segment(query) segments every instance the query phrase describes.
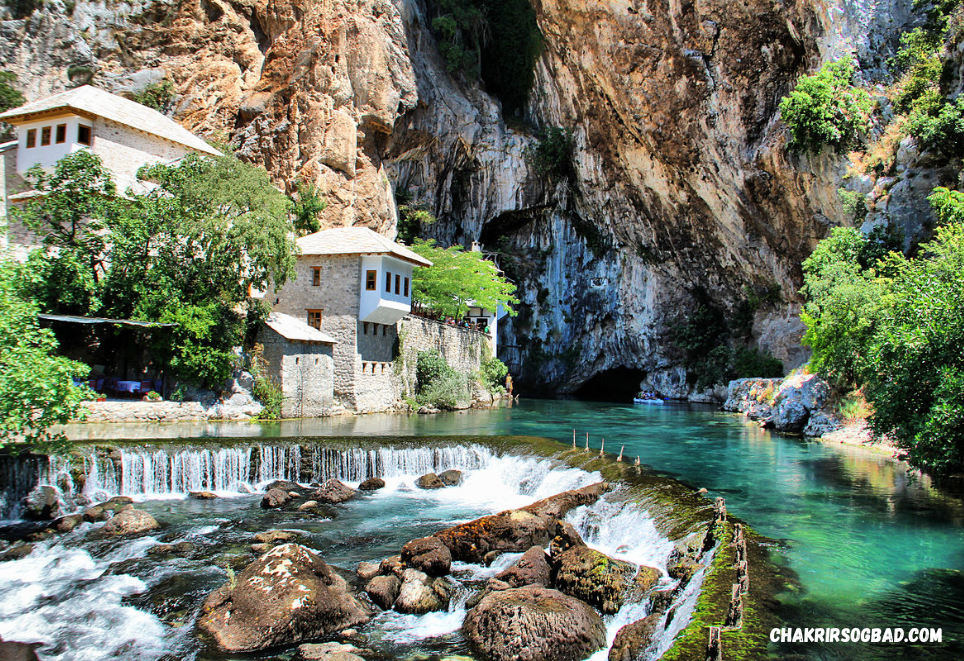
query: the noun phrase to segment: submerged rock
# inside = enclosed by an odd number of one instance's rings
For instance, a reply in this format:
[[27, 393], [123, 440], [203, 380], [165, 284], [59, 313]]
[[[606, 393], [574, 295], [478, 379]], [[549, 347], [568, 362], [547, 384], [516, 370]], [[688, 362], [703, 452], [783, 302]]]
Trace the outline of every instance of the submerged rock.
[[372, 491], [384, 488], [386, 485], [385, 481], [381, 478], [377, 477], [371, 477], [362, 482], [359, 486], [359, 490], [366, 491]]
[[261, 503], [261, 507], [267, 509], [273, 509], [282, 507], [291, 498], [286, 491], [279, 489], [269, 489], [263, 497]]
[[376, 576], [369, 581], [365, 588], [365, 590], [374, 603], [384, 610], [391, 609], [399, 595], [401, 586], [401, 582], [397, 576], [392, 574], [385, 576]]
[[193, 499], [200, 500], [210, 500], [217, 499], [217, 495], [215, 493], [208, 491], [199, 491], [195, 492], [189, 492], [189, 497]]
[[147, 553], [152, 556], [167, 555], [189, 555], [197, 548], [192, 542], [185, 541], [168, 544], [159, 544], [148, 549]]
[[[565, 552], [558, 558], [555, 579], [556, 588], [568, 595], [579, 599], [597, 608], [605, 614], [615, 614], [623, 603], [627, 591], [631, 586], [637, 574], [637, 567], [631, 563], [615, 559], [589, 547], [577, 546]], [[640, 575], [643, 585], [638, 586], [644, 591], [657, 581], [659, 574], [654, 568], [640, 567]]]
[[357, 492], [340, 481], [336, 479], [331, 479], [326, 482], [311, 494], [312, 499], [322, 503], [336, 504], [348, 501], [356, 496]]
[[21, 559], [31, 554], [34, 548], [33, 544], [27, 543], [22, 543], [14, 546], [0, 553], [0, 562], [5, 561]]
[[551, 583], [551, 571], [545, 551], [539, 546], [533, 546], [514, 564], [494, 577], [511, 587], [520, 587], [528, 585], [539, 585], [547, 588]]
[[68, 533], [74, 530], [79, 525], [83, 523], [84, 519], [82, 515], [75, 514], [62, 517], [56, 520], [53, 525], [55, 530], [60, 533]]
[[601, 616], [586, 604], [555, 590], [533, 586], [490, 592], [468, 614], [462, 626], [462, 632], [469, 644], [477, 654], [493, 661], [576, 661], [584, 659], [606, 644], [606, 631]]
[[299, 646], [295, 661], [366, 661], [363, 657], [357, 655], [355, 652], [360, 652], [360, 649], [351, 645], [333, 642], [318, 644], [303, 644]]
[[415, 483], [418, 488], [425, 489], [436, 489], [443, 488], [447, 485], [434, 473], [428, 473], [418, 478]]
[[309, 500], [297, 507], [298, 511], [305, 511], [317, 509], [319, 505], [318, 501], [314, 500]]
[[461, 470], [451, 469], [438, 474], [439, 479], [447, 486], [456, 486], [462, 483], [463, 475]]
[[426, 573], [410, 568], [404, 570], [398, 596], [394, 603], [394, 609], [400, 612], [410, 614], [420, 614], [447, 609], [450, 601], [451, 591], [449, 584], [441, 578], [431, 579]]
[[451, 567], [452, 555], [448, 548], [436, 537], [426, 537], [413, 540], [404, 545], [401, 551], [401, 560], [407, 566], [418, 570], [435, 577], [442, 576], [449, 573]]
[[649, 646], [661, 618], [661, 613], [655, 613], [642, 619], [622, 627], [618, 632], [610, 649], [608, 657], [609, 661], [634, 661], [640, 658]]
[[319, 555], [300, 545], [286, 544], [274, 548], [246, 567], [234, 584], [226, 584], [208, 596], [204, 603], [199, 623], [200, 628], [212, 636], [221, 650], [231, 652], [255, 651], [278, 645], [288, 645], [333, 634], [344, 629], [366, 623], [372, 612], [348, 592], [345, 580], [332, 570]]
[[44, 485], [35, 487], [23, 500], [23, 514], [26, 519], [46, 521], [55, 519], [62, 515], [59, 494], [56, 488]]
[[102, 528], [103, 532], [113, 535], [128, 535], [141, 533], [156, 529], [160, 527], [158, 523], [154, 517], [146, 511], [133, 509], [126, 509], [121, 511], [111, 518]]

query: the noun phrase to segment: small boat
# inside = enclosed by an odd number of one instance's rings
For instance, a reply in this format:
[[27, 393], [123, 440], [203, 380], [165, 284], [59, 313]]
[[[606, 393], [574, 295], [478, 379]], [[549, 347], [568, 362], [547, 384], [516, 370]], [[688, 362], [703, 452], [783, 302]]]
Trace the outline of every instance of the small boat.
[[664, 400], [654, 394], [640, 392], [634, 397], [633, 404], [663, 404]]

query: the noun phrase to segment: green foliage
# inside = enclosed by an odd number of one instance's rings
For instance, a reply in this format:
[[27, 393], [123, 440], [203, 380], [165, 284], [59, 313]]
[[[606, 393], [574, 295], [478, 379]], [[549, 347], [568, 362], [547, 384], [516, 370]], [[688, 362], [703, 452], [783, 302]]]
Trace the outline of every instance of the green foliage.
[[94, 75], [94, 70], [88, 66], [80, 64], [73, 64], [68, 67], [66, 72], [68, 78], [73, 85], [78, 86], [89, 84], [92, 80]]
[[467, 378], [450, 367], [438, 351], [434, 350], [418, 352], [416, 361], [417, 395], [416, 400], [419, 406], [428, 406], [441, 409], [455, 409], [460, 402], [464, 402], [469, 399]]
[[740, 339], [747, 339], [751, 337], [754, 318], [759, 309], [772, 307], [781, 301], [782, 293], [782, 288], [777, 282], [771, 282], [764, 285], [751, 286], [747, 285], [743, 288], [744, 296], [737, 304], [729, 324], [731, 334]]
[[825, 63], [815, 75], [801, 77], [795, 88], [780, 104], [781, 117], [791, 131], [791, 148], [803, 151], [819, 151], [825, 144], [839, 151], [845, 151], [856, 145], [862, 135], [867, 132], [872, 104], [867, 91], [851, 83], [856, 70], [853, 58], [849, 56], [833, 62]]
[[446, 61], [447, 70], [452, 74], [460, 74], [470, 81], [481, 80], [491, 92], [501, 100], [507, 115], [519, 114], [526, 104], [534, 79], [534, 68], [541, 50], [542, 38], [537, 26], [535, 12], [528, 0], [431, 0], [430, 8], [434, 16], [431, 23], [440, 53]]
[[132, 95], [132, 100], [136, 102], [156, 110], [163, 112], [167, 111], [173, 103], [176, 95], [174, 88], [173, 82], [165, 79], [157, 83], [150, 83], [141, 90]]
[[413, 204], [411, 196], [407, 191], [399, 190], [396, 194], [396, 202], [398, 210], [397, 235], [397, 240], [409, 245], [421, 237], [423, 226], [434, 224], [437, 218], [421, 205]]
[[260, 344], [254, 344], [251, 349], [249, 370], [253, 378], [252, 396], [263, 406], [258, 418], [276, 420], [282, 418], [282, 406], [284, 398], [283, 392], [280, 386], [268, 376], [266, 362], [263, 356], [264, 347]]
[[321, 191], [314, 183], [298, 180], [297, 185], [297, 195], [293, 202], [294, 229], [301, 236], [319, 231], [320, 227], [318, 216], [327, 206], [327, 201]]
[[162, 397], [158, 392], [152, 390], [152, 391], [148, 392], [146, 396], [147, 400], [153, 402], [162, 401]]
[[117, 196], [108, 171], [96, 156], [84, 149], [60, 160], [50, 174], [36, 168], [27, 174], [34, 187], [45, 194], [23, 208], [21, 219], [44, 237], [44, 247], [30, 255], [28, 275], [22, 279], [22, 289], [46, 311], [178, 323], [168, 335], [156, 333], [154, 351], [176, 376], [196, 384], [219, 388], [235, 364], [233, 347], [243, 344], [246, 326], [236, 307], [246, 299], [248, 286], [264, 290], [270, 280], [282, 284], [293, 271], [294, 257], [288, 198], [271, 186], [265, 172], [229, 156], [202, 159], [191, 155], [174, 165], [156, 165], [139, 173], [158, 185], [149, 193]]
[[460, 245], [442, 249], [436, 246], [434, 240], [416, 239], [411, 247], [414, 252], [434, 263], [431, 268], [415, 268], [412, 281], [412, 298], [416, 305], [424, 310], [431, 310], [435, 315], [461, 318], [467, 312], [469, 303], [494, 311], [501, 305], [511, 316], [515, 314], [511, 306], [520, 303], [514, 295], [516, 287], [502, 276], [491, 261], [485, 260], [481, 252], [465, 251]]
[[542, 130], [535, 145], [529, 147], [526, 152], [527, 159], [534, 171], [541, 176], [550, 180], [570, 177], [574, 172], [573, 158], [574, 150], [573, 134], [571, 130], [558, 127], [549, 127]]
[[784, 368], [782, 362], [767, 352], [754, 348], [740, 347], [734, 352], [732, 366], [732, 377], [737, 379], [754, 377], [767, 378], [776, 378], [784, 376]]
[[17, 76], [13, 72], [5, 71], [0, 71], [0, 113], [11, 108], [16, 108], [25, 103], [25, 98], [21, 93], [9, 84], [17, 82]]
[[498, 358], [491, 357], [482, 361], [480, 368], [480, 374], [483, 386], [491, 392], [504, 390], [503, 385], [508, 374], [508, 367]]
[[849, 191], [844, 188], [839, 188], [837, 192], [842, 204], [844, 212], [849, 219], [856, 225], [860, 225], [866, 217], [868, 212], [865, 195], [859, 192]]
[[18, 293], [21, 267], [9, 261], [2, 261], [0, 265], [0, 447], [6, 444], [31, 446], [40, 450], [64, 440], [62, 434], [50, 431], [54, 425], [63, 424], [82, 413], [81, 402], [91, 394], [86, 387], [75, 387], [72, 379], [85, 377], [89, 370], [87, 366], [55, 355], [58, 345], [52, 331], [39, 327], [37, 306], [24, 298]]
[[939, 93], [942, 68], [940, 52], [943, 47], [945, 29], [934, 30], [927, 27], [919, 27], [901, 36], [901, 46], [892, 64], [896, 70], [904, 72], [898, 84], [894, 101], [897, 112], [910, 112], [916, 109], [919, 99], [931, 93]]
[[908, 122], [908, 133], [917, 139], [922, 149], [935, 150], [950, 158], [959, 155], [964, 148], [964, 95], [959, 96], [954, 102], [945, 101], [937, 94], [925, 97], [926, 103], [922, 103], [910, 116]]

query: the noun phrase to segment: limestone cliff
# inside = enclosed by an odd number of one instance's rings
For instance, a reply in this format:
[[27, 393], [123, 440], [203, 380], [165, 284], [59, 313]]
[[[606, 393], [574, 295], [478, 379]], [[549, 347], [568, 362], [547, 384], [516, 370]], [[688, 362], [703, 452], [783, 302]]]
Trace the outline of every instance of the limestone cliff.
[[[519, 285], [522, 313], [502, 330], [501, 344], [519, 347], [530, 384], [570, 393], [593, 376], [621, 366], [637, 370], [670, 394], [686, 394], [685, 375], [666, 343], [666, 326], [692, 303], [692, 292], [701, 290], [724, 308], [733, 308], [746, 287], [780, 285], [783, 299], [777, 308], [757, 313], [755, 338], [790, 365], [803, 361], [796, 310], [801, 262], [830, 225], [844, 223], [836, 193], [845, 163], [831, 157], [789, 158], [776, 107], [798, 76], [831, 56], [856, 49], [867, 76], [876, 76], [911, 16], [911, 0], [739, 0], [533, 0], [544, 45], [525, 118], [506, 122], [500, 104], [480, 88], [447, 74], [420, 3], [413, 0], [141, 0], [100, 2], [49, 0], [40, 10], [0, 23], [0, 62], [18, 75], [29, 100], [87, 79], [114, 91], [135, 91], [149, 83], [169, 78], [177, 94], [170, 112], [187, 127], [207, 137], [230, 141], [241, 157], [264, 165], [276, 180], [290, 189], [298, 176], [316, 180], [328, 193], [327, 225], [364, 224], [392, 236], [395, 222], [394, 190], [404, 190], [440, 218], [428, 231], [443, 243], [482, 241]], [[576, 146], [571, 177], [549, 181], [534, 172], [526, 156], [539, 126], [567, 126]]]

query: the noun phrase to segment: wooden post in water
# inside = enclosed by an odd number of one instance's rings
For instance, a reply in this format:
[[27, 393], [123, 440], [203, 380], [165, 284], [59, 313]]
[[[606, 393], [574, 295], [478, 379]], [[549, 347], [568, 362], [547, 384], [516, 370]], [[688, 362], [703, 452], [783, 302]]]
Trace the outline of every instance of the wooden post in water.
[[709, 637], [707, 645], [706, 657], [706, 661], [722, 661], [721, 631], [721, 627], [711, 626], [709, 629]]
[[617, 462], [622, 462], [623, 458], [624, 445], [622, 445], [619, 454], [617, 458]]
[[573, 429], [572, 446], [573, 450], [576, 450], [576, 431], [577, 430]]
[[738, 544], [744, 540], [744, 529], [742, 524], [735, 524], [734, 529], [734, 544]]
[[599, 454], [599, 458], [603, 458], [604, 454], [604, 448], [605, 440], [604, 437], [601, 441], [601, 446]]
[[738, 629], [742, 627], [743, 608], [742, 593], [740, 584], [732, 584], [731, 597], [724, 625], [729, 628], [733, 628]]
[[740, 586], [742, 595], [748, 593], [749, 580], [748, 573], [748, 564], [745, 560], [737, 563], [736, 569], [737, 581]]
[[745, 538], [741, 537], [735, 545], [736, 553], [735, 563], [738, 564], [742, 562], [747, 562], [747, 551], [746, 542]]
[[634, 464], [636, 471], [637, 475], [641, 475], [641, 463], [640, 458], [638, 455], [636, 459]]
[[587, 431], [586, 436], [586, 440], [584, 452], [588, 453], [589, 451], [589, 434]]
[[722, 523], [726, 521], [726, 512], [725, 499], [722, 497], [716, 497], [714, 505], [714, 524], [718, 523]]

